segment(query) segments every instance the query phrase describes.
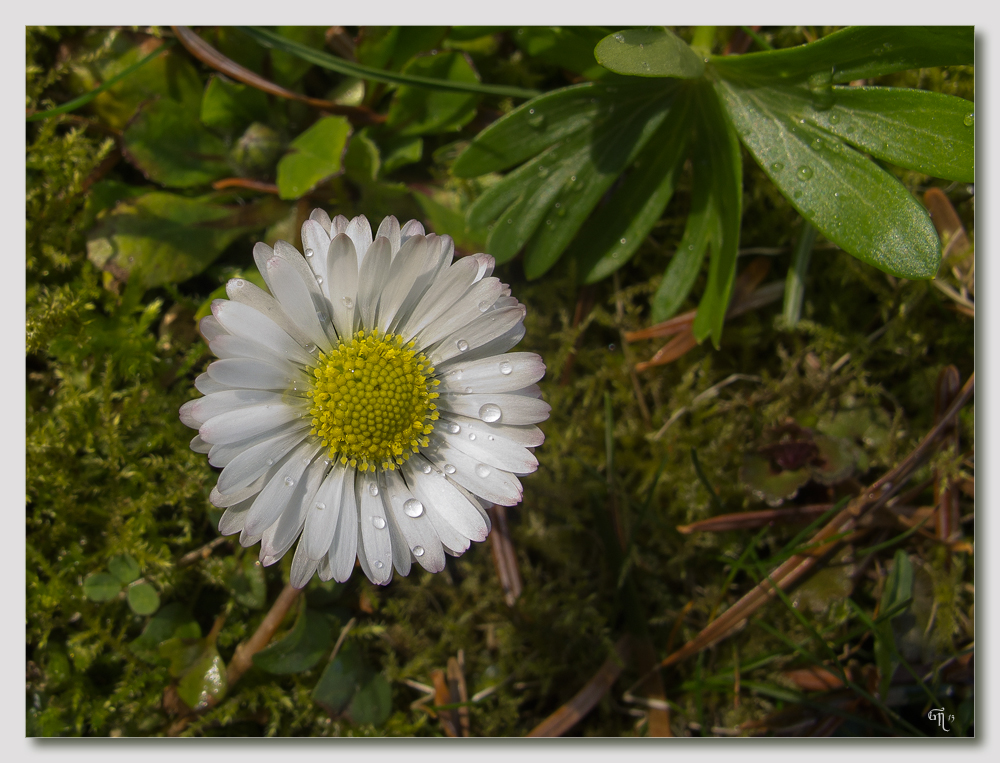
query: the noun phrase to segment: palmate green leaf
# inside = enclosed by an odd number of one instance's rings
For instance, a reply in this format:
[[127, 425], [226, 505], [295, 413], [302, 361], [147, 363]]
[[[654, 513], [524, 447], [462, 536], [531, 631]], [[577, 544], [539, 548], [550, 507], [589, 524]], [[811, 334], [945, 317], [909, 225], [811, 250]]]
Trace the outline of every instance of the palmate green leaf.
[[207, 184], [232, 173], [227, 158], [228, 149], [225, 143], [201, 124], [196, 113], [181, 109], [170, 99], [161, 98], [144, 106], [129, 124], [122, 136], [123, 153], [147, 178], [168, 187], [185, 188]]
[[974, 27], [948, 26], [910, 26], [902, 27], [880, 26], [860, 26], [847, 28], [800, 47], [736, 56], [712, 56], [708, 63], [725, 79], [749, 79], [776, 78], [789, 82], [809, 82], [815, 87], [875, 77], [902, 70], [974, 63]]
[[746, 148], [794, 207], [830, 240], [854, 256], [886, 272], [906, 278], [927, 278], [935, 275], [940, 259], [940, 244], [927, 212], [895, 178], [833, 134], [806, 119], [802, 101], [809, 103], [801, 88], [750, 87], [722, 80], [715, 86]]
[[288, 674], [301, 672], [312, 668], [330, 647], [330, 627], [324, 615], [306, 608], [306, 603], [303, 597], [300, 604], [298, 616], [292, 629], [284, 637], [253, 656], [253, 661], [255, 666], [273, 674]]
[[278, 162], [277, 181], [280, 199], [297, 199], [310, 190], [322, 180], [340, 172], [342, 168], [342, 159], [351, 130], [350, 122], [343, 116], [327, 116], [319, 119], [291, 143], [289, 152]]
[[[397, 89], [387, 116], [386, 127], [403, 136], [414, 136], [459, 130], [475, 116], [478, 98], [475, 94], [433, 91], [423, 87], [402, 86]], [[479, 78], [468, 57], [463, 53], [452, 51], [411, 59], [402, 70], [404, 74], [458, 82], [477, 83]]]
[[292, 54], [321, 67], [349, 76], [396, 85], [420, 86], [445, 91], [494, 95], [521, 98], [529, 98], [539, 95], [538, 91], [522, 88], [492, 85], [430, 78], [393, 72], [366, 66], [341, 59], [289, 40], [270, 30], [258, 27], [238, 27], [263, 45]]
[[831, 102], [820, 109], [814, 108], [811, 100], [803, 96], [800, 111], [806, 120], [879, 159], [936, 177], [965, 182], [974, 182], [974, 139], [975, 135], [974, 104], [964, 99], [939, 93], [905, 88], [857, 87], [834, 87], [831, 92]]
[[624, 30], [605, 37], [595, 48], [594, 53], [600, 65], [620, 74], [645, 77], [670, 77], [690, 79], [699, 77], [703, 74], [705, 66], [704, 59], [696, 53], [677, 35], [662, 27], [656, 28]]
[[221, 205], [211, 197], [188, 198], [165, 192], [154, 192], [122, 201], [88, 234], [87, 255], [89, 260], [121, 281], [138, 278], [141, 286], [149, 288], [168, 283], [179, 283], [203, 271], [233, 241], [243, 234], [271, 223], [286, 211], [286, 206], [272, 197], [242, 207]]
[[594, 283], [606, 277], [629, 261], [663, 212], [672, 196], [685, 157], [691, 127], [689, 98], [678, 97], [663, 123], [638, 156], [633, 168], [607, 204], [597, 209], [586, 221], [575, 238], [571, 250], [579, 265], [581, 278], [586, 283]]
[[699, 342], [711, 335], [714, 345], [718, 348], [735, 277], [741, 219], [742, 185], [742, 168], [739, 141], [733, 126], [713, 90], [707, 85], [697, 88], [696, 113], [700, 122], [696, 127], [696, 137], [693, 159], [694, 174], [706, 173], [711, 185], [708, 196], [708, 205], [713, 208], [717, 223], [709, 226], [711, 252], [707, 284], [692, 327], [693, 334]]

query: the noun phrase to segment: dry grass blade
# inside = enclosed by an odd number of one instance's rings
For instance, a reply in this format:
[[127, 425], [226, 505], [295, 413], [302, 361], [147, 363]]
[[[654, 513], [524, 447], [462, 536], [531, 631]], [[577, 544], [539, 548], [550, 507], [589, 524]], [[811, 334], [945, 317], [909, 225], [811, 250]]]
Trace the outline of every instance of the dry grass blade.
[[[447, 665], [447, 680], [452, 703], [468, 703], [467, 687], [464, 675], [464, 650], [459, 650], [457, 658], [449, 657]], [[459, 734], [463, 737], [470, 737], [470, 730], [469, 707], [464, 704], [454, 710], [457, 716]]]
[[207, 65], [240, 82], [275, 96], [300, 101], [323, 111], [348, 117], [351, 122], [357, 125], [377, 124], [383, 122], [386, 118], [365, 108], [349, 106], [326, 100], [314, 98], [289, 90], [266, 79], [226, 57], [206, 42], [187, 26], [174, 26], [173, 29], [179, 40], [192, 55]]
[[610, 689], [621, 673], [627, 654], [629, 636], [624, 636], [615, 644], [615, 653], [609, 655], [598, 671], [576, 695], [528, 733], [527, 737], [558, 737], [563, 735], [591, 711], [600, 700]]
[[[431, 675], [435, 691], [434, 698], [434, 706], [447, 706], [453, 702], [444, 670], [436, 669]], [[458, 728], [459, 724], [457, 714], [454, 709], [449, 710], [438, 710], [437, 713], [439, 722], [445, 734], [450, 737], [459, 737]]]
[[244, 178], [233, 177], [219, 180], [212, 183], [213, 190], [224, 190], [230, 188], [239, 188], [264, 192], [275, 195], [279, 195], [279, 190], [276, 184]]
[[767, 580], [763, 581], [737, 601], [733, 606], [703, 629], [697, 636], [662, 661], [661, 666], [668, 666], [687, 658], [731, 635], [741, 623], [776, 595], [773, 585], [785, 591], [817, 565], [822, 556], [847, 539], [843, 536], [853, 532], [867, 513], [886, 504], [918, 467], [929, 458], [938, 440], [952, 425], [952, 421], [974, 392], [975, 378], [973, 373], [941, 418], [907, 457], [853, 500], [807, 542], [810, 554], [795, 554], [771, 572]]
[[[938, 539], [946, 543], [961, 539], [961, 529], [959, 511], [959, 488], [943, 474], [936, 470], [934, 477], [934, 485]], [[960, 385], [960, 375], [958, 370], [953, 364], [943, 368], [937, 379], [935, 395], [935, 422], [940, 423], [942, 415], [959, 391]], [[960, 446], [959, 437], [959, 429], [952, 421], [943, 437], [945, 447], [957, 454]]]
[[490, 544], [495, 567], [504, 595], [504, 599], [508, 606], [512, 607], [519, 597], [522, 591], [522, 583], [519, 571], [516, 554], [510, 535], [506, 515], [506, 507], [494, 505], [489, 510], [492, 527], [490, 535]]
[[766, 525], [812, 519], [823, 514], [831, 508], [833, 504], [817, 504], [777, 509], [733, 513], [722, 515], [676, 527], [677, 531], [683, 534], [690, 534], [694, 532], [721, 532], [731, 530], [740, 530], [753, 529]]

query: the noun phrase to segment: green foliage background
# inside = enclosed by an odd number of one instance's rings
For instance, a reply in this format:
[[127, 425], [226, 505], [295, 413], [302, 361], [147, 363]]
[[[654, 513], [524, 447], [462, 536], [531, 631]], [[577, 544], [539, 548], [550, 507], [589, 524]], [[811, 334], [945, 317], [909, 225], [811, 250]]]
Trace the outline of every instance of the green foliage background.
[[[466, 224], [468, 208], [500, 177], [457, 178], [449, 169], [475, 135], [524, 100], [501, 94], [452, 93], [353, 79], [265, 46], [233, 29], [204, 29], [198, 34], [231, 59], [295, 92], [388, 116], [384, 123], [365, 125], [226, 80], [176, 45], [78, 110], [29, 123], [27, 134], [26, 370], [27, 378], [27, 735], [165, 735], [178, 718], [171, 692], [197, 697], [212, 666], [224, 664], [255, 629], [287, 580], [290, 557], [265, 570], [232, 538], [190, 564], [180, 558], [216, 540], [219, 513], [207, 500], [216, 477], [176, 414], [210, 357], [194, 322], [229, 278], [251, 272], [254, 241], [298, 240], [298, 227], [314, 206], [345, 215], [416, 217], [467, 252], [484, 250], [486, 231]], [[537, 474], [524, 479], [525, 502], [509, 513], [524, 592], [513, 607], [506, 605], [487, 544], [475, 546], [436, 576], [417, 570], [381, 590], [357, 574], [345, 585], [309, 583], [303, 612], [292, 611], [275, 640], [284, 645], [182, 729], [184, 735], [441, 735], [441, 725], [412, 703], [422, 695], [404, 682], [430, 683], [430, 674], [463, 649], [470, 694], [503, 684], [469, 709], [474, 735], [522, 736], [572, 696], [600, 666], [623, 631], [628, 606], [622, 582], [630, 575], [652, 644], [662, 659], [679, 616], [675, 648], [755, 582], [748, 567], [728, 574], [748, 547], [764, 560], [790, 540], [802, 526], [681, 535], [675, 527], [719, 513], [764, 508], [739, 481], [742, 458], [788, 418], [824, 432], [849, 413], [878, 424], [877, 435], [857, 443], [865, 458], [856, 480], [867, 485], [905, 455], [933, 423], [935, 381], [942, 367], [954, 363], [965, 380], [974, 369], [973, 322], [928, 282], [889, 277], [820, 239], [809, 271], [803, 319], [791, 329], [773, 304], [727, 322], [718, 350], [703, 343], [677, 361], [633, 377], [630, 367], [656, 350], [646, 342], [624, 346], [622, 332], [650, 325], [650, 307], [691, 206], [692, 172], [679, 172], [673, 201], [615, 277], [585, 288], [594, 307], [574, 324], [582, 278], [569, 259], [531, 282], [516, 258], [497, 269], [528, 309], [523, 349], [541, 353], [549, 367], [542, 391], [552, 408]], [[851, 547], [793, 595], [797, 605], [859, 668], [878, 659], [845, 598], [873, 613], [893, 564], [913, 567], [910, 629], [893, 620], [900, 652], [930, 671], [960, 733], [972, 733], [973, 687], [946, 684], [938, 668], [973, 642], [974, 558], [916, 534], [883, 551], [856, 581]], [[307, 47], [343, 57], [346, 43], [361, 64], [393, 72], [544, 92], [608, 74], [593, 58], [593, 45], [615, 29], [467, 28], [276, 29]], [[663, 673], [675, 734], [704, 733], [808, 704], [781, 672], [809, 662], [774, 633], [751, 624], [742, 633]], [[170, 30], [27, 28], [27, 109], [36, 113], [80, 96], [148, 54]], [[783, 278], [803, 220], [744, 153], [741, 248], [771, 251], [772, 277]], [[312, 699], [336, 635], [351, 616], [357, 618], [341, 660], [374, 695], [332, 711]], [[642, 712], [622, 698], [638, 675], [630, 669], [572, 734], [643, 735]], [[878, 82], [974, 99], [973, 67], [955, 66], [891, 74]], [[912, 193], [943, 188], [973, 235], [973, 188], [888, 167]], [[605, 394], [611, 400], [615, 495], [626, 534], [625, 570], [607, 521]], [[790, 609], [775, 601], [760, 616], [787, 640], [809, 644], [809, 631]], [[672, 413], [735, 372], [761, 380], [735, 383], [651, 440]], [[857, 711], [838, 734], [911, 733], [905, 725]], [[895, 707], [904, 721], [931, 735], [924, 696], [910, 692]], [[795, 46], [832, 30], [783, 27], [762, 32], [778, 48]], [[210, 185], [227, 177], [277, 185], [278, 194], [241, 186]], [[972, 406], [960, 416], [963, 453], [974, 443]], [[796, 502], [831, 500], [833, 494], [813, 484]], [[953, 476], [969, 476], [962, 460], [935, 462]], [[744, 666], [738, 703], [733, 700], [733, 664]], [[734, 30], [719, 27], [711, 44], [720, 52]], [[714, 492], [712, 497], [694, 470], [692, 448]], [[709, 272], [703, 266], [692, 293], [701, 295]], [[224, 613], [215, 641], [202, 640]], [[914, 500], [933, 502], [930, 488]]]

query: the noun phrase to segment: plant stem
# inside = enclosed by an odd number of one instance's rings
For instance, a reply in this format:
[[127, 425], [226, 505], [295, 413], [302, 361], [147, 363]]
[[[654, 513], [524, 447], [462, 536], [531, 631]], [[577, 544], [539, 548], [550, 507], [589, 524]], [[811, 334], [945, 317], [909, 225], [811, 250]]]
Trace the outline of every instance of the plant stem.
[[793, 255], [793, 262], [787, 274], [784, 297], [783, 317], [790, 328], [797, 324], [800, 318], [805, 288], [805, 278], [818, 230], [808, 222], [804, 220], [801, 234]]

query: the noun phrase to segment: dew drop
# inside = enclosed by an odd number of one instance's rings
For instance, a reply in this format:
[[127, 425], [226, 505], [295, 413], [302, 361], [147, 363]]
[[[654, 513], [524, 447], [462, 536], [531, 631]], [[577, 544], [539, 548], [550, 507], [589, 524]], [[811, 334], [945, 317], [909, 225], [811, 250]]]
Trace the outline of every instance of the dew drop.
[[500, 362], [499, 367], [500, 373], [506, 376], [511, 374], [513, 369], [510, 362], [505, 360]]
[[479, 418], [485, 422], [492, 423], [499, 421], [502, 415], [502, 410], [496, 403], [487, 403], [482, 406], [479, 411]]
[[370, 483], [368, 488], [371, 496], [378, 496], [379, 492], [379, 489], [377, 485], [373, 483]]
[[464, 352], [469, 349], [469, 345], [467, 341], [461, 339], [456, 342], [457, 347], [460, 352]]
[[972, 127], [975, 121], [975, 117], [974, 113], [970, 113], [965, 116], [963, 120], [963, 124], [968, 127]]
[[507, 220], [507, 224], [509, 225], [513, 222], [511, 218], [508, 218]]
[[771, 164], [772, 171], [777, 172], [781, 171], [784, 167], [783, 163], [779, 162], [775, 162]]
[[558, 202], [554, 204], [554, 208], [558, 209], [561, 208], [561, 203]]
[[812, 149], [818, 151], [822, 149], [824, 145], [821, 138], [815, 138], [810, 144]]
[[493, 441], [495, 440], [494, 436], [490, 435], [488, 435], [488, 439], [489, 441]]
[[353, 300], [349, 297], [344, 297], [340, 300], [346, 309], [349, 309], [353, 308], [354, 304]]
[[295, 480], [291, 477], [287, 475], [284, 479], [284, 484], [289, 487], [293, 486], [295, 484]]
[[444, 469], [445, 473], [450, 474], [454, 474], [457, 470], [455, 466], [451, 464], [445, 464]]
[[490, 308], [491, 304], [488, 300], [484, 300], [478, 303], [478, 308], [480, 312], [486, 312]]
[[491, 473], [489, 467], [484, 464], [479, 463], [475, 468], [475, 472], [480, 478], [484, 478], [488, 477]]
[[322, 285], [323, 281], [323, 279], [321, 276], [317, 276], [316, 278], [317, 284]]
[[318, 510], [324, 510], [326, 507], [325, 503], [321, 502], [317, 502], [314, 507]]
[[472, 441], [476, 440], [476, 436], [475, 433], [470, 433], [469, 436], [469, 440]]
[[309, 258], [313, 256], [314, 254], [313, 250], [309, 248], [306, 248], [304, 254], [305, 252], [305, 257]]
[[624, 43], [624, 37], [621, 33], [617, 33], [614, 35], [614, 39], [620, 43]]
[[626, 244], [627, 239], [623, 237], [623, 238], [620, 239], [620, 244], [624, 245], [625, 244]]
[[571, 182], [576, 182], [577, 178], [575, 175], [572, 175], [570, 179]]
[[424, 548], [418, 545], [413, 547], [412, 552], [415, 557], [421, 557], [425, 553]]
[[375, 528], [380, 530], [386, 528], [386, 523], [385, 519], [380, 516], [376, 516], [372, 518], [372, 522]]
[[460, 432], [460, 426], [456, 423], [449, 423], [447, 426], [448, 431], [453, 434], [456, 434]]
[[403, 510], [406, 515], [412, 518], [420, 517], [423, 512], [423, 506], [421, 502], [414, 498], [408, 498], [403, 505]]
[[329, 320], [329, 316], [323, 312], [317, 312], [317, 318], [321, 324], [325, 323]]
[[841, 120], [840, 114], [834, 113], [829, 116], [829, 122], [834, 125], [838, 124]]
[[614, 352], [616, 349], [616, 345], [613, 343], [612, 343], [608, 345], [608, 350], [612, 352]]
[[809, 166], [803, 165], [798, 168], [797, 173], [798, 178], [803, 181], [807, 181], [813, 177], [813, 171]]
[[385, 566], [384, 565], [382, 561], [375, 561], [373, 566], [377, 569], [381, 569]]
[[425, 463], [421, 468], [421, 470], [425, 475], [431, 473], [432, 469], [430, 465]]
[[266, 464], [269, 466], [273, 465], [274, 463], [274, 459], [270, 458], [266, 460]]

